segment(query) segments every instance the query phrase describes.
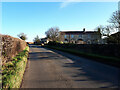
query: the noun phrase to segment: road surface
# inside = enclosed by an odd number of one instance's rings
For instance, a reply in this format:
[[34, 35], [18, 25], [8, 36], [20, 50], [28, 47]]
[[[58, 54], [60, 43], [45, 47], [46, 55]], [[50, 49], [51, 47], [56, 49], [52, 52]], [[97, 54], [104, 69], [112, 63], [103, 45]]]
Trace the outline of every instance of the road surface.
[[70, 54], [54, 50], [46, 49], [39, 46], [31, 45], [30, 48], [30, 57], [28, 61], [28, 64], [26, 69], [21, 87], [22, 88], [118, 88], [120, 81], [120, 73], [119, 75], [120, 70], [117, 68], [107, 65], [90, 60], [80, 57]]

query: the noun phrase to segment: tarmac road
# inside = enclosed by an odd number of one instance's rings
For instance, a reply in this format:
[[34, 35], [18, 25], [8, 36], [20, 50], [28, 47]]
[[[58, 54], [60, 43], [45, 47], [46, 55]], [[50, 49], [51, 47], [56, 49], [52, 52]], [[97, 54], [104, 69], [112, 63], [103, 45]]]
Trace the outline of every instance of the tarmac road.
[[41, 46], [30, 45], [30, 57], [28, 61], [28, 65], [26, 69], [26, 71], [24, 75], [23, 82], [21, 86], [21, 88], [118, 88], [120, 84], [120, 70], [117, 68], [107, 65], [90, 60], [70, 54], [59, 51], [47, 49], [40, 47]]

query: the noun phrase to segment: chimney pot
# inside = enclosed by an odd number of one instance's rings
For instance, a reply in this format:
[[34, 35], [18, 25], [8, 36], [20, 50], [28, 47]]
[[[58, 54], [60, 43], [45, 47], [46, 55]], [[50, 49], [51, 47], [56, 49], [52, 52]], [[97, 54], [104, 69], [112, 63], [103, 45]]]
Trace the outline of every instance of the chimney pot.
[[85, 32], [85, 28], [83, 28], [83, 32]]

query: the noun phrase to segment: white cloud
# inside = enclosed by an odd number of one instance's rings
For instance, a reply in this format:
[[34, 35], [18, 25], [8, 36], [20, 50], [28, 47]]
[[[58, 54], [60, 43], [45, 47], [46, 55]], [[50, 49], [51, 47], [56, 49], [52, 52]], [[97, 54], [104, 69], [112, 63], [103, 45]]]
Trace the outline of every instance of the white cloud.
[[60, 8], [62, 8], [66, 7], [72, 3], [74, 2], [78, 3], [76, 2], [119, 2], [119, 0], [60, 0], [63, 2], [60, 4]]
[[71, 2], [62, 2], [60, 6], [60, 8], [63, 8], [69, 5]]
[[65, 1], [61, 3], [60, 8], [62, 8], [66, 7], [72, 3], [75, 2], [81, 2], [83, 0], [63, 0]]

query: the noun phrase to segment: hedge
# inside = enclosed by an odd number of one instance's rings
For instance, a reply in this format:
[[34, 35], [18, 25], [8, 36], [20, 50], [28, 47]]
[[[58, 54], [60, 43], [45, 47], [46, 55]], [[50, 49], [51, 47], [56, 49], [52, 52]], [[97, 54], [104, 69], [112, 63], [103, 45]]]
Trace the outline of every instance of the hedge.
[[120, 64], [120, 59], [116, 57], [114, 57], [110, 56], [112, 57], [108, 56], [110, 57], [106, 56], [97, 54], [89, 53], [85, 52], [87, 53], [80, 51], [79, 51], [75, 49], [65, 48], [53, 46], [46, 45], [43, 47], [45, 47], [58, 50], [69, 53], [80, 56], [88, 58], [91, 60], [93, 60], [101, 62], [107, 64], [112, 65], [116, 67], [120, 67], [119, 62]]
[[6, 63], [2, 66], [2, 88], [20, 88], [20, 87], [22, 80], [24, 72], [26, 67], [28, 54], [29, 50], [29, 49], [28, 45], [25, 49], [26, 50], [24, 50], [18, 54], [10, 61]]
[[24, 50], [27, 45], [27, 43], [23, 40], [17, 38], [7, 35], [1, 35], [0, 33], [0, 47], [1, 45], [0, 49], [0, 53], [2, 49], [2, 57], [1, 55], [2, 59], [2, 62], [3, 64], [7, 62], [17, 55], [18, 53]]
[[54, 42], [49, 42], [48, 45], [51, 46], [60, 47], [66, 49], [72, 49], [82, 52], [96, 54], [105, 56], [109, 56], [112, 57], [110, 56], [120, 58], [120, 44], [72, 44], [66, 43], [68, 44], [62, 44]]

